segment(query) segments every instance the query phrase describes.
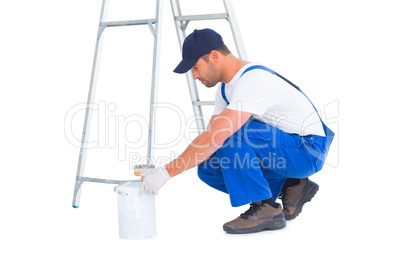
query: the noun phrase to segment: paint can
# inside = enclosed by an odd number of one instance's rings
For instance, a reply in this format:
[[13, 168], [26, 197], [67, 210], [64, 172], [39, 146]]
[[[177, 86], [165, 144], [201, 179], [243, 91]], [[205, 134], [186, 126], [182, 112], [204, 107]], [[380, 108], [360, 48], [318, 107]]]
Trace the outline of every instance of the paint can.
[[140, 239], [152, 237], [156, 235], [155, 210], [155, 196], [144, 191], [140, 197], [139, 190], [142, 183], [141, 181], [132, 181], [130, 182], [122, 183], [115, 187], [114, 190], [117, 194], [118, 204], [119, 236], [123, 239]]

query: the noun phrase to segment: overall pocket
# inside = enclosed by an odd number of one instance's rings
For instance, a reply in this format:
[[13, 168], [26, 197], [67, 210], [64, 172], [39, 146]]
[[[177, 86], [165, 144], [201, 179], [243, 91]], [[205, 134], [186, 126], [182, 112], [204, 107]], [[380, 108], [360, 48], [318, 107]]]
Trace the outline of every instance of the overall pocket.
[[302, 137], [296, 134], [289, 134], [285, 133], [283, 140], [283, 149], [286, 155], [287, 159], [287, 177], [294, 178], [304, 178], [309, 176], [317, 172], [316, 163], [316, 158], [310, 154], [309, 149], [309, 141]]
[[326, 137], [318, 136], [313, 136], [312, 140], [308, 147], [308, 150], [311, 155], [314, 156], [316, 165], [317, 172], [321, 170], [322, 169], [326, 159], [328, 152], [327, 139]]
[[252, 121], [251, 120], [247, 122], [242, 130], [242, 137], [245, 142], [251, 147], [255, 149], [261, 149], [271, 147], [272, 143], [276, 138], [276, 133], [277, 129], [273, 127], [260, 122]]

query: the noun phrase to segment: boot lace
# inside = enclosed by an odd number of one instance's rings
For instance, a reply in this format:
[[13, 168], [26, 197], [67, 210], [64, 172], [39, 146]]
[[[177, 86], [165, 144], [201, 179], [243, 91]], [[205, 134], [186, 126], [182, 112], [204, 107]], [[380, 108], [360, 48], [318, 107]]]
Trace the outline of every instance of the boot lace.
[[256, 213], [257, 213], [258, 210], [261, 210], [261, 206], [263, 206], [262, 204], [252, 203], [250, 204], [250, 208], [245, 212], [240, 215], [240, 217], [244, 219], [248, 219], [248, 217], [252, 216]]
[[279, 197], [277, 198], [282, 200], [282, 203], [285, 209], [286, 206], [286, 203], [288, 198], [289, 192], [288, 190], [290, 189], [288, 188], [284, 189], [282, 189], [278, 196]]

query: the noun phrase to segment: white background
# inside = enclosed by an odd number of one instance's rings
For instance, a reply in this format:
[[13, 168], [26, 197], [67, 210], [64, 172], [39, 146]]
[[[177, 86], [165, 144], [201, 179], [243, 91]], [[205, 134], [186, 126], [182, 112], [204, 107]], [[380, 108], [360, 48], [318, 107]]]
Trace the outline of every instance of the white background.
[[[322, 113], [324, 120], [338, 135], [323, 171], [311, 177], [321, 188], [311, 203], [306, 204], [301, 215], [281, 230], [247, 235], [228, 235], [223, 232], [222, 225], [245, 211], [247, 207], [231, 208], [228, 197], [208, 187], [198, 180], [194, 168], [168, 182], [157, 197], [157, 236], [151, 239], [134, 241], [121, 240], [118, 235], [117, 203], [112, 184], [83, 183], [80, 209], [71, 207], [79, 150], [73, 137], [80, 139], [84, 114], [79, 108], [86, 102], [101, 4], [100, 0], [74, 1], [40, 1], [8, 1], [0, 8], [0, 79], [1, 203], [0, 240], [2, 248], [0, 267], [125, 267], [129, 266], [160, 267], [234, 267], [259, 265], [263, 267], [349, 267], [369, 265], [373, 267], [400, 267], [401, 234], [400, 199], [401, 104], [398, 92], [401, 88], [402, 52], [400, 4], [396, 1], [293, 1], [232, 0], [249, 60], [263, 63], [300, 86]], [[120, 179], [134, 179], [129, 156], [146, 148], [130, 148], [143, 138], [134, 118], [147, 117], [147, 102], [149, 97], [152, 38], [147, 26], [138, 26], [126, 31], [119, 28], [105, 30], [96, 101], [97, 107], [94, 126], [90, 141], [97, 141], [98, 148], [89, 150], [86, 176]], [[158, 101], [166, 106], [157, 113], [156, 141], [160, 146], [155, 151], [155, 157], [163, 163], [182, 152], [194, 136], [194, 125], [185, 126], [185, 121], [191, 121], [192, 111], [185, 76], [172, 73], [181, 58], [169, 2], [164, 1], [163, 28]], [[110, 21], [153, 17], [153, 1], [135, 1], [131, 5], [120, 10], [110, 3]], [[187, 1], [190, 12], [206, 13], [210, 9], [215, 12], [223, 5], [218, 1]], [[188, 27], [216, 27], [230, 48], [235, 51], [228, 28], [224, 29], [222, 21], [215, 24], [192, 24]], [[204, 101], [214, 94], [214, 89], [199, 88]], [[116, 146], [127, 141], [129, 148]], [[100, 113], [103, 104], [109, 109]]]

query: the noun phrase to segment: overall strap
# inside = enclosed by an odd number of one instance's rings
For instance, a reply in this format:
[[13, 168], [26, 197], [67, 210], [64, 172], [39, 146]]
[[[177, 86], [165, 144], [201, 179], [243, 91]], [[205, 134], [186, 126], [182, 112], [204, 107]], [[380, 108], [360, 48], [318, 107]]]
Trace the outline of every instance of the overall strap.
[[[255, 65], [248, 68], [241, 74], [240, 78], [247, 72], [256, 69], [261, 69], [269, 72], [275, 75], [277, 74], [272, 70], [264, 66], [260, 65]], [[221, 93], [222, 97], [228, 105], [230, 104], [228, 100], [227, 99], [225, 92], [225, 83], [222, 83], [221, 86]]]
[[[303, 94], [311, 104], [319, 117], [321, 122], [323, 123], [322, 119], [313, 103], [312, 102], [307, 96], [298, 86], [294, 84], [284, 77], [270, 69], [264, 66], [260, 65], [256, 65], [248, 68], [244, 71], [240, 77], [241, 77], [247, 72], [255, 69], [259, 69], [267, 71], [275, 75], [276, 75], [295, 88]], [[226, 96], [225, 97], [226, 99]], [[227, 102], [228, 104], [228, 101]]]
[[244, 71], [240, 77], [240, 78], [246, 73], [249, 71], [257, 69], [259, 69], [267, 71], [275, 75], [277, 74], [272, 70], [264, 66], [260, 65], [255, 65], [253, 66], [252, 66], [248, 68]]
[[222, 83], [221, 86], [221, 93], [222, 97], [229, 106], [229, 101], [227, 99], [225, 92], [225, 83]]
[[[275, 75], [276, 75], [295, 88], [303, 94], [311, 104], [316, 112], [323, 126], [324, 130], [325, 133], [327, 137], [332, 137], [335, 135], [333, 131], [328, 128], [322, 120], [322, 119], [315, 106], [312, 102], [302, 90], [297, 86], [284, 77], [268, 68], [264, 66], [260, 65], [256, 65], [248, 68], [243, 72], [241, 76], [242, 76], [247, 72], [256, 69], [261, 69], [269, 72]], [[229, 104], [228, 100], [227, 103]]]
[[[323, 126], [326, 136], [333, 139], [334, 133], [334, 132], [327, 127], [322, 120], [322, 119], [316, 108], [312, 102], [302, 90], [297, 86], [284, 77], [270, 69], [264, 66], [260, 65], [255, 65], [248, 68], [241, 74], [240, 78], [247, 72], [252, 70], [259, 69], [267, 71], [277, 76], [282, 79], [293, 87], [295, 88], [303, 94], [311, 104], [316, 112]], [[222, 97], [226, 102], [229, 106], [230, 103], [227, 99], [225, 92], [225, 85], [223, 82], [221, 85], [221, 93]]]
[[[270, 69], [264, 66], [260, 65], [255, 65], [248, 68], [241, 74], [240, 78], [246, 73], [252, 70], [259, 69], [267, 71], [273, 74], [273, 75], [277, 75], [278, 77], [282, 79], [295, 88], [303, 94], [308, 100], [311, 104], [322, 122], [321, 116], [319, 114], [315, 106], [314, 105], [304, 92], [297, 86], [284, 77]], [[225, 92], [225, 85], [223, 82], [221, 85], [221, 93], [222, 97], [226, 102], [229, 106], [229, 102], [227, 99]]]

